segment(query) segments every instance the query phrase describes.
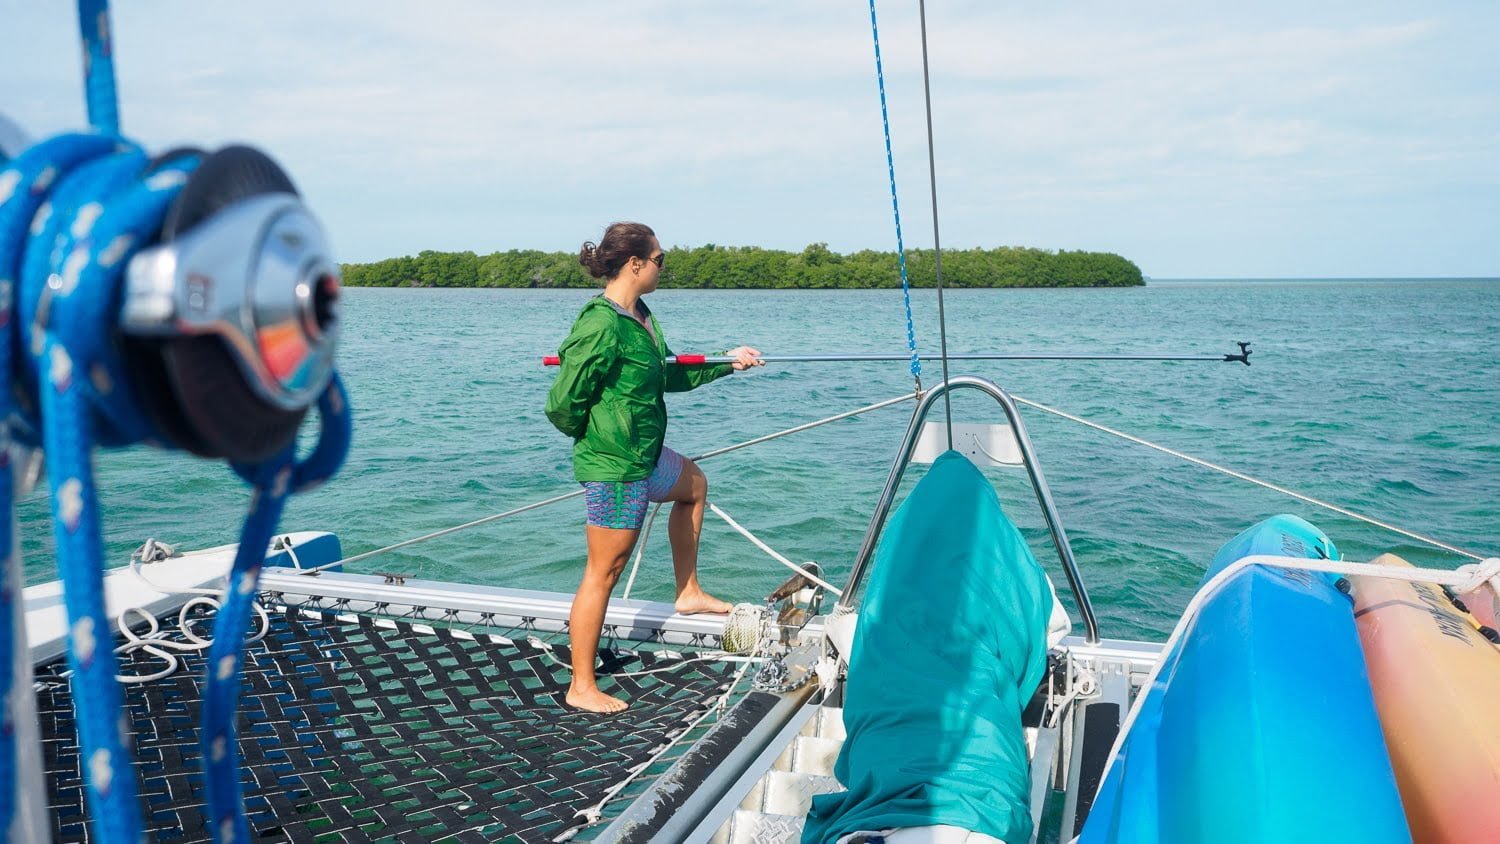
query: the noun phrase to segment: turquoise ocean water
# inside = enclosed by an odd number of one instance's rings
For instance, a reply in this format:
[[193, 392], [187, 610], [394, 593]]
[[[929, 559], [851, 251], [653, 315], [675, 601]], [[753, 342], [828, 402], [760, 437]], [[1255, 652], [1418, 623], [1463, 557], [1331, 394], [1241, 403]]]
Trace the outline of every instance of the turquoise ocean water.
[[[1253, 340], [1253, 367], [1212, 363], [990, 362], [955, 365], [952, 372], [988, 376], [1014, 393], [1483, 554], [1500, 553], [1500, 369], [1494, 348], [1500, 281], [1174, 281], [1125, 290], [957, 290], [945, 294], [950, 352], [1222, 353]], [[348, 290], [340, 363], [356, 412], [355, 445], [344, 471], [330, 486], [291, 501], [282, 528], [334, 530], [350, 555], [570, 491], [569, 444], [540, 414], [551, 373], [538, 363], [563, 337], [588, 291], [392, 290]], [[1275, 512], [1295, 512], [1323, 528], [1353, 559], [1393, 550], [1420, 564], [1458, 565], [1460, 558], [1036, 411], [1022, 410], [1107, 636], [1160, 638], [1169, 629], [1216, 548], [1240, 529]], [[712, 500], [788, 558], [819, 561], [839, 583], [855, 553], [911, 410], [903, 405], [706, 461]], [[661, 291], [649, 297], [675, 350], [715, 352], [744, 341], [767, 353], [905, 352], [905, 327], [899, 291]], [[905, 363], [776, 365], [670, 398], [669, 445], [690, 455], [899, 395], [912, 387]], [[249, 495], [225, 466], [140, 447], [97, 460], [112, 565], [150, 536], [192, 548], [235, 541]], [[555, 590], [575, 587], [583, 559], [582, 503], [576, 499], [366, 561], [356, 571], [398, 571], [426, 578]], [[702, 565], [706, 585], [731, 600], [756, 600], [783, 579], [784, 569], [710, 515], [705, 526]], [[18, 504], [29, 583], [54, 577], [50, 523], [43, 494], [34, 491]], [[1037, 508], [1016, 472], [994, 473], [1004, 504], [1062, 585]], [[664, 529], [650, 541], [635, 596], [668, 600], [672, 582]], [[919, 345], [926, 354], [938, 350], [936, 295], [924, 290], [913, 295]], [[977, 394], [959, 394], [953, 405], [958, 421], [997, 421], [998, 408]], [[941, 378], [936, 362], [925, 365], [924, 382]]]

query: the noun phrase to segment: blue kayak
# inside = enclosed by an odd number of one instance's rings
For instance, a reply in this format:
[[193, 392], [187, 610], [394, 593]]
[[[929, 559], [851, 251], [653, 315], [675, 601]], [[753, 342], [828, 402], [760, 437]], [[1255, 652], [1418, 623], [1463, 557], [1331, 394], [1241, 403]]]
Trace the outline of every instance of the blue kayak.
[[[1240, 572], [1203, 606], [1196, 624], [1169, 654], [1099, 792], [1079, 839], [1081, 844], [1177, 842], [1411, 841], [1374, 704], [1349, 597], [1337, 588], [1338, 576], [1256, 566]], [[1321, 531], [1298, 517], [1281, 515], [1259, 523], [1229, 541], [1212, 560], [1205, 581], [1244, 556], [1256, 554], [1338, 559], [1338, 551]]]

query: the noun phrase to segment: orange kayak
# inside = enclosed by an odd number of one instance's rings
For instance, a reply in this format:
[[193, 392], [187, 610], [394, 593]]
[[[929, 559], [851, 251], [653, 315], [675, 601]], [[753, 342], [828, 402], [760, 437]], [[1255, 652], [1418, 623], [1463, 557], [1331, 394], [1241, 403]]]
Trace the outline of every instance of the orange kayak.
[[[1473, 842], [1491, 840], [1500, 833], [1500, 649], [1482, 637], [1472, 616], [1457, 609], [1435, 585], [1372, 577], [1353, 577], [1356, 619], [1377, 709], [1410, 827], [1415, 842]], [[1388, 553], [1373, 561], [1379, 565], [1411, 566], [1404, 560]]]

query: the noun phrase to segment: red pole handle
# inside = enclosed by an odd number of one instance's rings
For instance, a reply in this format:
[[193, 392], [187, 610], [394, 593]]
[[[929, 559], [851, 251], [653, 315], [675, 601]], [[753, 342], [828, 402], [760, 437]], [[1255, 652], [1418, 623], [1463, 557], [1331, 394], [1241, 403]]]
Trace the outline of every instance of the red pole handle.
[[560, 365], [560, 356], [543, 356], [543, 366], [556, 366]]

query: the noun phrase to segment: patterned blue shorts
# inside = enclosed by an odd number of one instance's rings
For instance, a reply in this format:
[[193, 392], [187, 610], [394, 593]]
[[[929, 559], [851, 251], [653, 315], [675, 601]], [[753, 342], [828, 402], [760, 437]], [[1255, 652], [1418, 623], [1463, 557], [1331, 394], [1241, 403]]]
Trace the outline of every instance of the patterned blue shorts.
[[616, 529], [639, 530], [644, 524], [648, 503], [665, 501], [681, 475], [684, 458], [678, 453], [664, 446], [652, 473], [648, 478], [630, 482], [590, 481], [581, 483], [585, 490], [588, 525]]

